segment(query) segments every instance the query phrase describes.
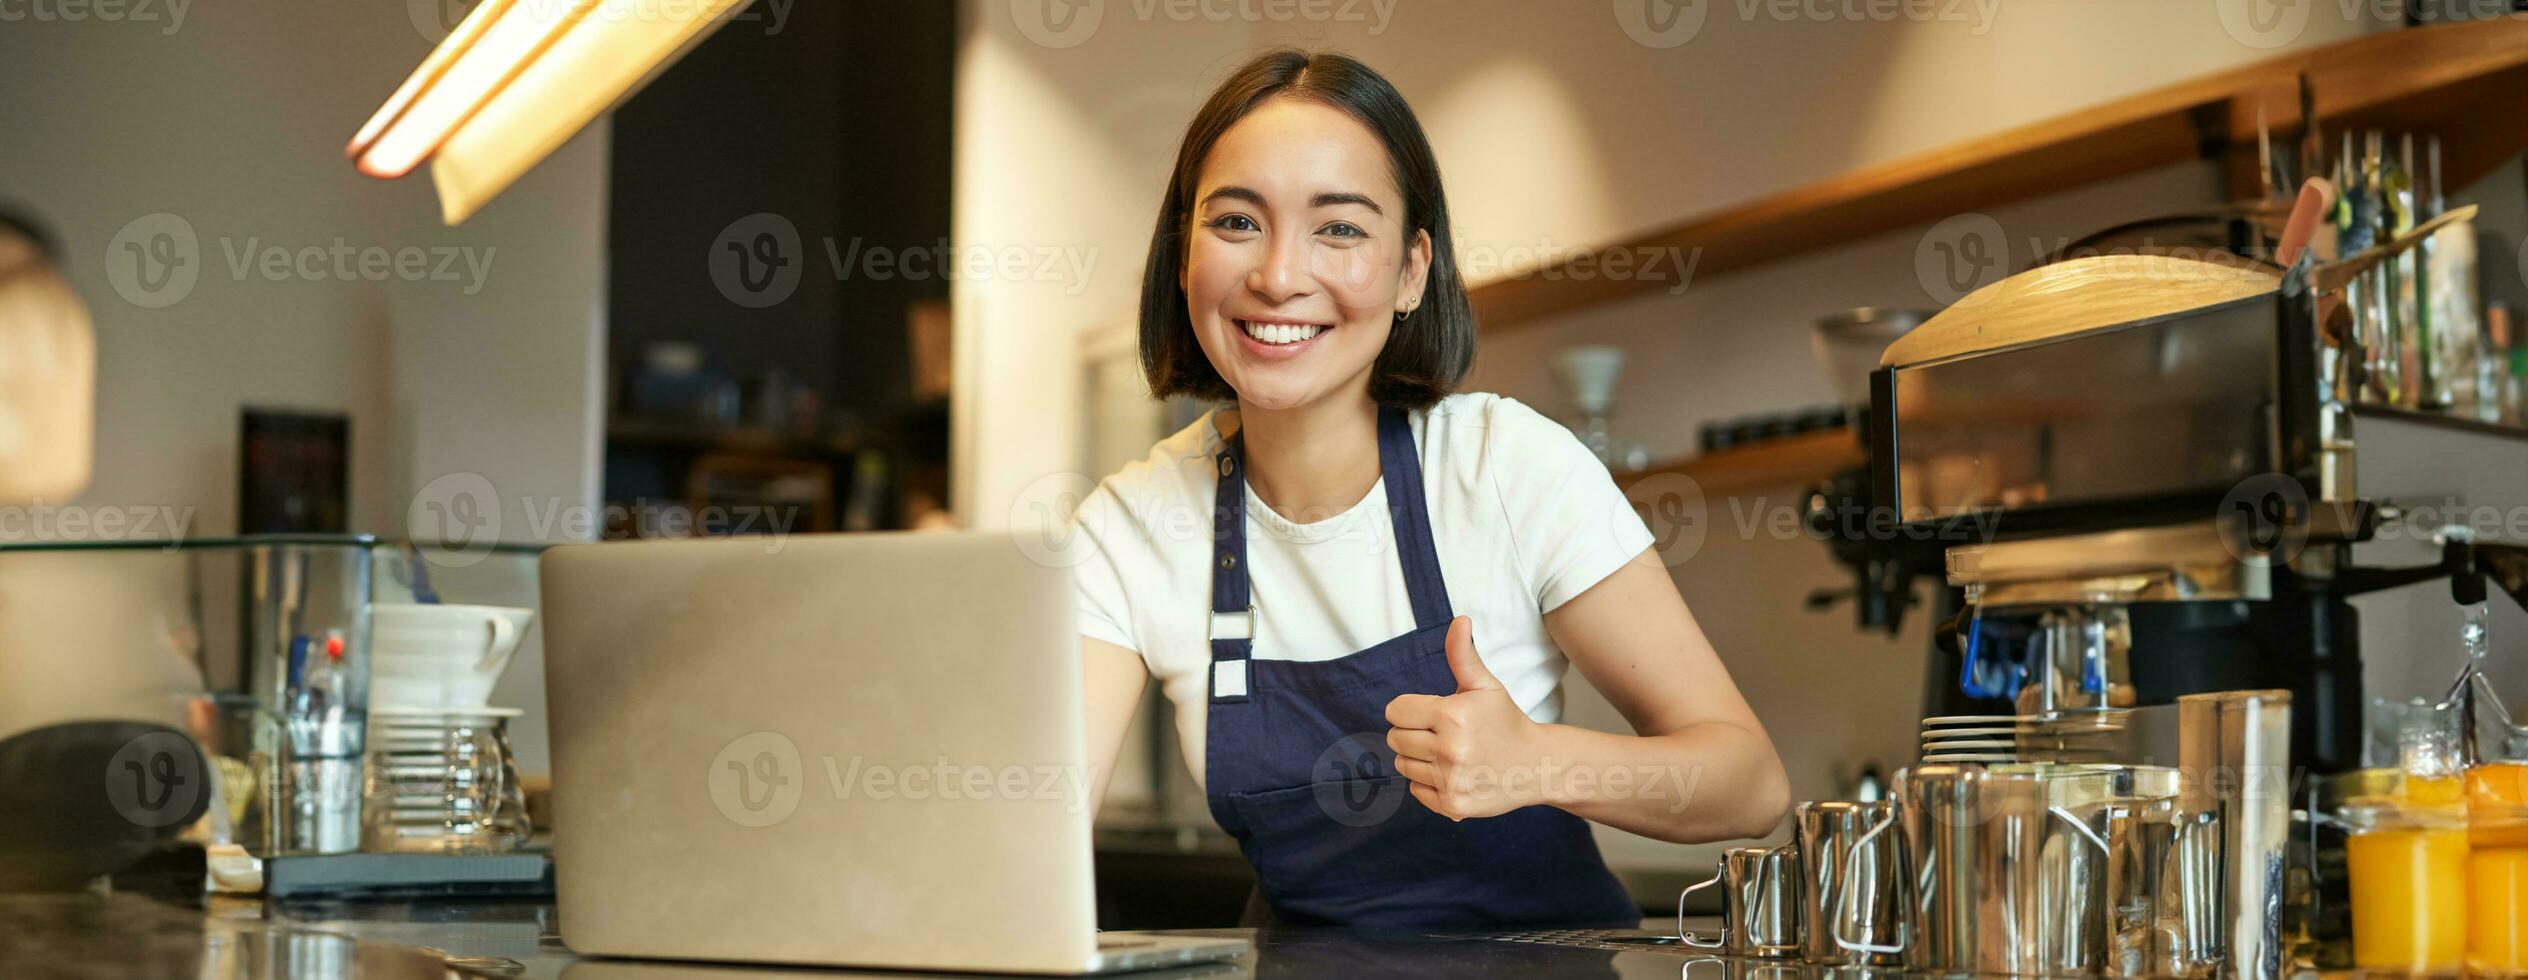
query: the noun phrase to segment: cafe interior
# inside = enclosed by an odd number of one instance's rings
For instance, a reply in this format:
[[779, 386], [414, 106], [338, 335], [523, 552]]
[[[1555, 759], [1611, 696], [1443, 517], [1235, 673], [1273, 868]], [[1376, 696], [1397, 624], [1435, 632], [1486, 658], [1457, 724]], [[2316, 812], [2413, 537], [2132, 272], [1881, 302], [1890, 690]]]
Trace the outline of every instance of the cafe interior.
[[[0, 825], [0, 975], [38, 977], [749, 977], [916, 971], [1213, 976], [2528, 976], [2528, 43], [2528, 0], [0, 0]], [[1110, 765], [1082, 749], [1067, 605], [1075, 515], [1101, 483], [1219, 405], [1152, 391], [1141, 319], [1153, 219], [1206, 97], [1251, 57], [1279, 48], [1350, 55], [1394, 84], [1444, 173], [1476, 351], [1459, 389], [1516, 399], [1586, 447], [1772, 742], [1792, 803], [1766, 834], [1681, 844], [1594, 823], [1588, 836], [1633, 905], [1621, 922], [1258, 923], [1251, 905], [1291, 885], [1208, 793], [1170, 693], [1144, 686]], [[911, 758], [1105, 767], [1096, 804], [848, 798], [832, 744]], [[1573, 670], [1555, 696], [1561, 725], [1630, 735], [1627, 711]], [[1245, 662], [1209, 683], [1243, 701]]]

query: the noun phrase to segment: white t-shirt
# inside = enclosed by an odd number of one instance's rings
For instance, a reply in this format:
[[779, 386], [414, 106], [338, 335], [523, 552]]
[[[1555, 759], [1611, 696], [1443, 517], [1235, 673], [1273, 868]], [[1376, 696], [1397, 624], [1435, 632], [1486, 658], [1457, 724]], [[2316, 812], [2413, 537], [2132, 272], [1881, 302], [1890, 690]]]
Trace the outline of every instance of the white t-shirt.
[[[1653, 537], [1597, 459], [1567, 429], [1511, 398], [1472, 392], [1448, 396], [1426, 412], [1410, 413], [1436, 549], [1453, 614], [1472, 616], [1476, 650], [1523, 710], [1541, 723], [1560, 720], [1565, 658], [1545, 630], [1541, 616], [1596, 584], [1650, 545]], [[1077, 513], [1079, 621], [1083, 635], [1139, 652], [1172, 703], [1187, 762], [1198, 782], [1204, 778], [1212, 547], [1211, 520], [1221, 439], [1208, 413], [1100, 483]], [[1345, 657], [1415, 628], [1381, 479], [1357, 505], [1320, 521], [1293, 524], [1247, 489], [1248, 561], [1255, 621], [1251, 657], [1273, 660], [1320, 661]]]

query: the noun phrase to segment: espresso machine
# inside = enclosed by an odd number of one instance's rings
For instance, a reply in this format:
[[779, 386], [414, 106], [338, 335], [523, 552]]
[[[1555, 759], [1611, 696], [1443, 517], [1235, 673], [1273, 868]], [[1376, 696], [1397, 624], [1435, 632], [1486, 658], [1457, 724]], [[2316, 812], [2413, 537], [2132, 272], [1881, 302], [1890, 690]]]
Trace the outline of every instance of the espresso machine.
[[[2312, 772], [2339, 772], [2362, 764], [2365, 679], [2415, 691], [2458, 672], [2457, 609], [2482, 603], [2489, 583], [2528, 604], [2528, 555], [2498, 517], [2528, 505], [2528, 430], [2375, 402], [2362, 378], [2365, 350], [2329, 297], [2407, 240], [2324, 267], [2306, 259], [2288, 271], [2214, 252], [2200, 258], [2112, 254], [2039, 267], [1970, 295], [1888, 346], [1872, 379], [1866, 524], [1838, 539], [1838, 550], [1868, 550], [1867, 580], [1936, 573], [1945, 587], [1936, 639], [1951, 657], [1925, 702], [1926, 716], [1973, 709], [1978, 688], [2021, 712], [2171, 706], [2182, 694], [2269, 688], [2292, 692], [2292, 760]], [[2008, 643], [2026, 643], [2018, 674], [2000, 685], [1978, 676]], [[2495, 649], [2502, 677], [2528, 676], [2516, 642]]]
[[[2161, 911], [2201, 921], [2134, 925], [2125, 966], [2181, 975], [2276, 976], [2286, 971], [2284, 848], [2311, 779], [2364, 765], [2366, 694], [2440, 691], [2463, 669], [2505, 678], [2528, 677], [2519, 632], [2485, 650], [2486, 597], [2495, 590], [2528, 607], [2528, 548], [2502, 515], [2528, 512], [2528, 431], [2380, 396], [2372, 338], [2347, 305], [2347, 288], [2473, 210], [2465, 210], [2329, 265], [2305, 256], [2288, 269], [2226, 253], [2093, 255], [2034, 268], [1973, 293], [1889, 343], [1870, 379], [1866, 470], [1843, 474], [1811, 495], [1810, 521], [1854, 574], [1860, 625], [1894, 630], [1913, 600], [1914, 579], [1932, 578], [1935, 653], [1923, 704], [1925, 750], [1912, 782], [1948, 786], [1978, 763], [2173, 767], [2191, 779], [2152, 817], [2134, 818]], [[1944, 722], [2004, 726], [1976, 730], [2017, 743], [1945, 740]], [[1964, 946], [2001, 937], [1990, 912], [1957, 907], [1948, 914], [1985, 920]]]

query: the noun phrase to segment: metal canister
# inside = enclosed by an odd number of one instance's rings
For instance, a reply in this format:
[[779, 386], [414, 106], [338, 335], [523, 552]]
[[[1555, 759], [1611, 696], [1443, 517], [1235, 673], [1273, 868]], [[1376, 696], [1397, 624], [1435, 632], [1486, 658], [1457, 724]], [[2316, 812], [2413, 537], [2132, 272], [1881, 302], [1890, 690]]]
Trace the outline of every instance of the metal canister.
[[1899, 773], [1895, 782], [1904, 834], [1903, 844], [1909, 888], [1902, 894], [1911, 928], [1905, 946], [1905, 966], [1914, 972], [1957, 973], [1974, 970], [1978, 945], [1977, 911], [1983, 900], [1978, 870], [1985, 862], [1982, 829], [1985, 819], [1984, 791], [1990, 772], [1981, 765], [1924, 765]]
[[[1800, 884], [1801, 912], [1807, 924], [1801, 956], [1808, 965], [1884, 965], [1899, 962], [1899, 954], [1848, 950], [1835, 941], [1838, 933], [1866, 945], [1887, 946], [1899, 940], [1902, 918], [1896, 891], [1903, 876], [1900, 837], [1882, 834], [1862, 843], [1872, 829], [1892, 821], [1896, 805], [1891, 801], [1869, 802], [1818, 801], [1799, 804], [1795, 818], [1802, 877]], [[1866, 902], [1846, 898], [1847, 889], [1868, 893]]]
[[2175, 821], [2188, 832], [2179, 849], [2178, 866], [2199, 872], [2215, 861], [2217, 908], [2211, 928], [2179, 938], [2186, 947], [2169, 951], [2167, 967], [2184, 976], [2214, 971], [2248, 980], [2274, 980], [2284, 973], [2281, 937], [2282, 878], [2290, 815], [2290, 693], [2282, 690], [2250, 690], [2188, 695], [2178, 699], [2180, 755], [2184, 777], [2177, 799]]

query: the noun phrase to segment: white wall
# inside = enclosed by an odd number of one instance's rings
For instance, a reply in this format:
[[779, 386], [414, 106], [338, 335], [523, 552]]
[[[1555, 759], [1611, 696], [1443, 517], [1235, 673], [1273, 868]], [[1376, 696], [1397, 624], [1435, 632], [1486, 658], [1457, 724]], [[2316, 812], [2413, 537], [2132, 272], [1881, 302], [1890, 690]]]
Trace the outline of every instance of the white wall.
[[[1259, 47], [1280, 43], [1345, 50], [1386, 74], [1416, 106], [1445, 174], [1462, 258], [1600, 243], [1863, 165], [1938, 147], [2276, 53], [2265, 46], [2321, 44], [2370, 29], [2319, 3], [2297, 32], [2232, 31], [2243, 4], [2174, 0], [1928, 5], [1968, 19], [1913, 22], [1808, 19], [1800, 10], [1888, 9], [1878, 4], [1781, 5], [1737, 0], [1649, 5], [1703, 19], [1689, 41], [1667, 48], [1637, 42], [1618, 20], [1644, 2], [1531, 3], [1508, 0], [1270, 5], [969, 0], [959, 74], [955, 237], [966, 245], [1046, 244], [1097, 250], [1096, 275], [1074, 292], [1043, 284], [958, 284], [957, 509], [970, 524], [1002, 526], [1024, 490], [1077, 465], [1080, 400], [1073, 335], [1132, 323], [1142, 253], [1182, 128], [1211, 85]], [[1924, 229], [1909, 229], [1722, 278], [1695, 281], [1680, 295], [1647, 295], [1483, 339], [1472, 387], [1507, 393], [1559, 414], [1568, 406], [1544, 368], [1553, 349], [1578, 342], [1621, 342], [1633, 355], [1617, 394], [1619, 435], [1663, 456], [1689, 451], [1699, 421], [1833, 401], [1807, 350], [1807, 324], [1819, 314], [1857, 305], [1921, 305], [1931, 298], [1912, 270]], [[1714, 534], [1675, 577], [1783, 749], [1799, 797], [1836, 793], [1834, 773], [1867, 758], [1891, 767], [1909, 756], [1925, 646], [1919, 614], [1901, 639], [1867, 637], [1850, 628], [1848, 608], [1808, 614], [1798, 604], [1808, 589], [1842, 581], [1818, 543], [1736, 534], [1727, 501], [1713, 500]], [[2140, 215], [2202, 206], [2222, 196], [2216, 168], [2184, 164], [1992, 212], [2024, 264], [2030, 238], [2051, 241]], [[1620, 862], [1677, 868], [1708, 861], [1710, 852], [1604, 835]], [[1617, 723], [1601, 701], [1574, 698], [1574, 720]], [[1242, 21], [1237, 12], [1278, 10], [1295, 19]], [[1771, 492], [1770, 507], [1793, 505], [1788, 486]]]
[[[0, 197], [37, 213], [62, 236], [67, 276], [93, 310], [99, 341], [97, 468], [77, 507], [189, 511], [195, 537], [234, 530], [239, 407], [282, 406], [346, 413], [352, 423], [351, 527], [401, 536], [412, 497], [446, 474], [479, 474], [501, 501], [499, 532], [507, 540], [535, 538], [530, 514], [597, 503], [601, 414], [607, 140], [602, 120], [461, 228], [442, 228], [426, 173], [390, 183], [357, 176], [343, 156], [343, 144], [433, 44], [410, 10], [431, 4], [275, 2], [172, 5], [164, 0], [131, 8], [155, 12], [155, 22], [23, 16], [0, 25]], [[107, 261], [126, 223], [165, 212], [194, 230], [197, 281], [162, 308], [138, 306], [117, 289]], [[328, 248], [338, 240], [355, 249], [439, 249], [417, 281], [346, 279], [326, 268], [269, 279], [253, 266], [240, 278], [230, 260], [252, 247]], [[531, 768], [542, 768], [540, 658], [515, 664], [500, 700], [534, 709], [519, 735]], [[438, 255], [455, 256], [454, 281], [437, 281]]]

